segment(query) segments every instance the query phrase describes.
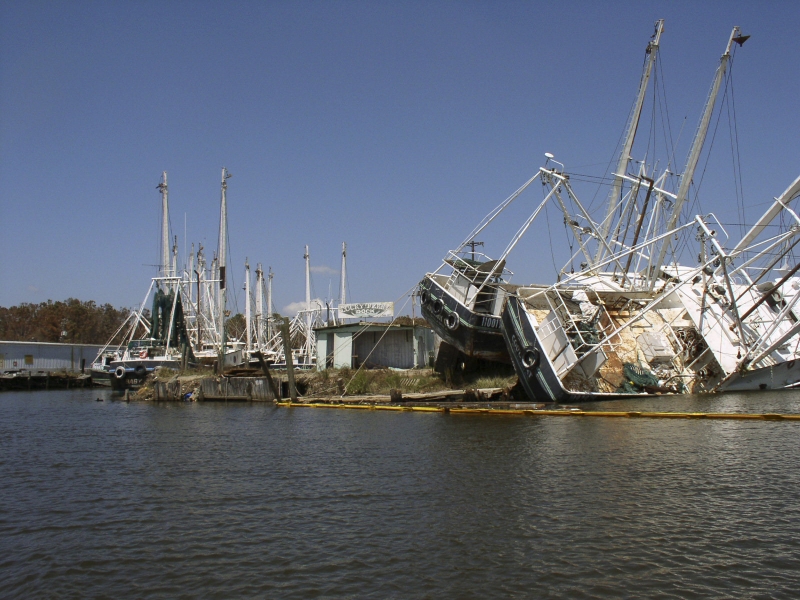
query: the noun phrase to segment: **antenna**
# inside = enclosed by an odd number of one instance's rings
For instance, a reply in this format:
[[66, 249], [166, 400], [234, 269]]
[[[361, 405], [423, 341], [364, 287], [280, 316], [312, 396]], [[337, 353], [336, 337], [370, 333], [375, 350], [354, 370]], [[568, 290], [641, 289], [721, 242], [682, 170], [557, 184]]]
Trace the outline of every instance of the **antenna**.
[[472, 240], [465, 245], [471, 246], [472, 260], [475, 261], [475, 246], [479, 246], [483, 247], [485, 242]]
[[342, 261], [341, 270], [340, 293], [340, 304], [346, 304], [346, 242], [342, 242]]

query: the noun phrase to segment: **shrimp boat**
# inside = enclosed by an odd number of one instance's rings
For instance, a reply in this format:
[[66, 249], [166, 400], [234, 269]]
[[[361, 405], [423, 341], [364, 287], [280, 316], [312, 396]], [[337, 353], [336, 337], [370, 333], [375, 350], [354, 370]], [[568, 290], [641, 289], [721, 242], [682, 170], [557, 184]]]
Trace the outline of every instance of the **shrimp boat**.
[[[113, 373], [110, 386], [117, 389], [140, 385], [148, 374], [161, 367], [176, 369], [183, 369], [196, 363], [186, 328], [180, 279], [176, 277], [157, 277], [152, 280], [150, 288], [131, 328], [130, 338], [120, 357], [110, 362]], [[152, 319], [148, 322], [145, 315], [144, 308], [152, 291]], [[146, 337], [136, 338], [135, 335], [143, 326], [146, 330]]]
[[[705, 344], [695, 359], [712, 391], [731, 391], [773, 389], [793, 386], [800, 381], [800, 280], [797, 276], [800, 265], [792, 254], [800, 239], [800, 218], [790, 204], [800, 196], [799, 176], [775, 201], [756, 223], [731, 250], [727, 251], [718, 239], [717, 232], [698, 220], [698, 238], [701, 244], [701, 256], [712, 255], [716, 259], [703, 273], [677, 292], [688, 317]], [[778, 217], [788, 218], [790, 226], [775, 230], [773, 224]]]
[[[261, 359], [277, 368], [285, 368], [287, 364], [284, 341], [278, 315], [272, 312], [272, 283], [273, 275], [271, 268], [266, 278], [260, 263], [256, 270], [255, 298], [251, 298], [250, 277], [250, 266], [245, 263], [245, 351], [250, 367], [258, 367]], [[315, 329], [323, 326], [332, 319], [334, 324], [337, 319], [338, 309], [334, 307], [323, 308], [322, 304], [311, 301], [311, 272], [309, 248], [307, 244], [304, 248], [305, 274], [305, 308], [299, 311], [288, 323], [289, 343], [292, 367], [300, 369], [315, 369], [317, 362], [317, 343]], [[346, 268], [346, 244], [342, 245], [342, 285], [344, 289], [344, 275]], [[323, 320], [323, 310], [329, 315], [327, 321]], [[256, 318], [252, 318], [253, 308], [250, 304], [254, 304]], [[264, 303], [265, 296], [267, 309], [265, 314]]]
[[[556, 170], [544, 166], [509, 197], [489, 213], [455, 250], [448, 252], [441, 265], [436, 271], [426, 274], [418, 286], [422, 314], [442, 342], [440, 354], [444, 351], [451, 355], [460, 353], [467, 357], [505, 363], [513, 362], [503, 335], [501, 318], [506, 299], [516, 293], [520, 286], [511, 283], [512, 272], [505, 266], [509, 256], [548, 203], [555, 203], [584, 251], [587, 235], [601, 242], [597, 248], [600, 255], [615, 254], [607, 241], [610, 220], [618, 206], [610, 201], [607, 219], [598, 226], [591, 219], [572, 191], [568, 188], [566, 198], [561, 193], [569, 185], [568, 177], [561, 177]], [[493, 259], [482, 253], [476, 253], [477, 237], [537, 180], [551, 189], [547, 197], [539, 204], [514, 235], [498, 259]], [[628, 123], [626, 139], [621, 155], [620, 172], [627, 166], [651, 73], [658, 53], [664, 20], [658, 20], [646, 49], [645, 64], [635, 102]], [[620, 186], [610, 197], [616, 200]], [[547, 153], [548, 161], [554, 157]]]
[[113, 334], [110, 339], [100, 351], [91, 365], [89, 370], [93, 384], [105, 387], [110, 387], [114, 378], [114, 370], [112, 362], [121, 360], [125, 350], [125, 345], [124, 341], [120, 341], [123, 332], [137, 317], [137, 311], [131, 311], [127, 318]]
[[[615, 228], [590, 223], [586, 229], [602, 241], [601, 235], [621, 249], [610, 253], [610, 242], [592, 252], [582, 245], [586, 269], [553, 285], [518, 288], [507, 300], [502, 313], [502, 332], [521, 386], [527, 397], [538, 401], [571, 402], [608, 399], [646, 393], [710, 392], [783, 388], [800, 382], [800, 311], [794, 307], [800, 298], [800, 265], [790, 266], [789, 261], [800, 228], [800, 219], [788, 204], [800, 194], [800, 178], [794, 181], [732, 250], [726, 250], [727, 234], [715, 215], [700, 215], [680, 226], [678, 221], [701, 150], [733, 42], [742, 44], [747, 38], [734, 28], [720, 63], [676, 194], [671, 194], [640, 173], [629, 197], [635, 232], [632, 243], [612, 232], [623, 230], [621, 219]], [[695, 230], [697, 265], [665, 264], [665, 258], [678, 235]], [[792, 227], [764, 239], [764, 231], [780, 215], [791, 217]], [[564, 188], [572, 198], [568, 174], [554, 170], [549, 175], [551, 187]], [[647, 188], [644, 203], [636, 205], [637, 186]], [[639, 237], [646, 214], [651, 218], [641, 243]], [[661, 230], [657, 226], [661, 214], [666, 222]], [[632, 178], [619, 172], [617, 182]], [[617, 186], [612, 187], [612, 206]], [[656, 203], [647, 210], [652, 197]]]
[[188, 295], [194, 316], [191, 321], [190, 334], [198, 362], [202, 365], [209, 367], [217, 365], [219, 370], [240, 365], [244, 362], [244, 345], [240, 340], [228, 339], [226, 322], [230, 312], [227, 305], [227, 261], [228, 245], [227, 196], [228, 180], [233, 176], [224, 166], [221, 171], [220, 190], [220, 213], [218, 245], [216, 255], [207, 271], [205, 257], [200, 246], [198, 250], [195, 270], [194, 246], [187, 274]]
[[[110, 374], [110, 381], [112, 389], [122, 389], [137, 386], [144, 382], [147, 375], [159, 367], [185, 368], [196, 363], [187, 326], [188, 316], [185, 311], [185, 284], [182, 277], [177, 275], [177, 238], [172, 245], [169, 238], [169, 214], [167, 172], [163, 172], [161, 181], [157, 187], [162, 197], [161, 254], [160, 275], [153, 278], [146, 294], [138, 310], [133, 312], [122, 327], [128, 327], [125, 344], [111, 350], [107, 347], [99, 354]], [[149, 304], [150, 309], [149, 316], [147, 310]]]
[[[500, 259], [494, 260], [484, 254], [474, 252], [474, 238], [481, 231], [537, 178], [537, 174], [487, 217], [475, 231], [454, 251], [449, 252], [439, 269], [426, 275], [418, 286], [422, 315], [428, 322], [444, 344], [469, 357], [498, 362], [510, 362], [500, 329], [500, 312], [507, 294], [515, 288], [510, 284], [511, 272], [505, 268], [505, 260], [516, 243], [512, 241]], [[473, 243], [471, 253], [465, 248]], [[524, 231], [516, 236], [518, 242]]]

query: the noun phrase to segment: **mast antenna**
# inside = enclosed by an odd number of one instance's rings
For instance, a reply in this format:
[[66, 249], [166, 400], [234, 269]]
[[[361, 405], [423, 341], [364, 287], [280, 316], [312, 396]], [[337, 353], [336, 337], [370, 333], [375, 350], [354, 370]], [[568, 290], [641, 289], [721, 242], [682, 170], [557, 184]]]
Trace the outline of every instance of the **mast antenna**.
[[[750, 36], [741, 36], [739, 27], [735, 26], [731, 33], [724, 52], [721, 57], [709, 95], [706, 102], [705, 108], [697, 129], [683, 174], [681, 175], [679, 187], [673, 207], [665, 231], [674, 229], [686, 200], [707, 134], [716, 99], [730, 59], [732, 44], [735, 42], [741, 46]], [[661, 245], [656, 262], [651, 265], [651, 277], [649, 289], [653, 290], [670, 243], [670, 238], [665, 238]]]
[[341, 269], [340, 292], [340, 304], [346, 304], [346, 251], [346, 242], [342, 242], [342, 258]]
[[161, 240], [161, 263], [160, 268], [162, 276], [166, 277], [170, 276], [170, 255], [169, 232], [168, 186], [167, 183], [167, 172], [163, 171], [161, 181], [156, 188], [160, 191], [162, 197]]

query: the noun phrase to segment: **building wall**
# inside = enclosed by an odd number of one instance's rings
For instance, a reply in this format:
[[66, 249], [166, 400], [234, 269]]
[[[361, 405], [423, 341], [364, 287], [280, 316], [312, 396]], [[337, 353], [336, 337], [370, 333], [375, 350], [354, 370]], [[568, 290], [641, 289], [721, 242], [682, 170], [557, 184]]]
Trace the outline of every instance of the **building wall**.
[[317, 370], [321, 371], [327, 368], [328, 344], [328, 334], [319, 335], [318, 333], [316, 341], [316, 352], [317, 350], [316, 362]]
[[421, 368], [429, 366], [433, 366], [435, 352], [434, 343], [434, 334], [432, 330], [427, 328], [416, 328], [416, 335], [417, 337], [415, 347], [416, 356], [415, 359], [416, 367]]
[[85, 368], [89, 367], [103, 347], [102, 345], [69, 344], [28, 342], [0, 341], [0, 371], [15, 370], [23, 369], [33, 371], [80, 371], [82, 361], [85, 361]]
[[329, 368], [356, 368], [367, 362], [368, 366], [409, 369], [430, 366], [434, 347], [434, 335], [431, 329], [423, 327], [396, 329], [375, 328], [375, 330], [366, 330], [357, 324], [331, 331], [317, 331], [317, 370]]
[[414, 368], [414, 360], [413, 338], [411, 330], [399, 331], [372, 331], [365, 332], [355, 338], [353, 343], [354, 349], [354, 368], [366, 363], [367, 366], [385, 366], [397, 368]]
[[352, 332], [334, 332], [334, 353], [333, 368], [349, 368], [352, 366], [353, 340]]

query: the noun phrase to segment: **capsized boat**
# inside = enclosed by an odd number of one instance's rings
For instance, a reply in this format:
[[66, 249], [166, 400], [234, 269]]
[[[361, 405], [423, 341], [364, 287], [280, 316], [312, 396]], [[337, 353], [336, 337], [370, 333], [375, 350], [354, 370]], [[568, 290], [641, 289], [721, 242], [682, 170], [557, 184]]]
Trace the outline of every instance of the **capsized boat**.
[[[505, 266], [510, 254], [548, 203], [556, 203], [579, 246], [589, 264], [594, 264], [607, 254], [614, 255], [614, 249], [607, 240], [609, 233], [614, 234], [611, 223], [622, 195], [623, 177], [618, 177], [610, 197], [606, 219], [599, 224], [594, 223], [571, 189], [567, 177], [561, 177], [555, 168], [548, 169], [546, 164], [509, 197], [488, 214], [456, 249], [448, 253], [437, 271], [426, 274], [418, 286], [422, 314], [442, 341], [439, 354], [445, 353], [456, 360], [459, 353], [467, 357], [506, 363], [511, 362], [501, 329], [501, 313], [507, 297], [520, 287], [511, 283], [512, 272]], [[475, 250], [478, 236], [538, 179], [551, 190], [525, 221], [496, 260]], [[636, 134], [645, 96], [658, 52], [664, 21], [655, 22], [655, 30], [646, 48], [644, 65], [636, 98], [627, 124], [618, 172], [624, 174]], [[637, 191], [643, 182], [641, 176], [636, 184]], [[548, 160], [554, 157], [548, 153]]]
[[[662, 281], [657, 291], [648, 291], [646, 277], [631, 274], [628, 279], [632, 286], [623, 287], [606, 273], [597, 274], [589, 270], [579, 272], [551, 286], [532, 286], [520, 288], [507, 300], [502, 313], [502, 331], [521, 387], [527, 397], [539, 402], [575, 402], [612, 399], [637, 394], [701, 391], [699, 384], [703, 366], [693, 360], [694, 346], [681, 342], [682, 331], [693, 327], [677, 294], [678, 289], [693, 281], [714, 259], [694, 268], [677, 267], [680, 277], [670, 276]], [[627, 250], [629, 254], [646, 252], [660, 241], [692, 226], [687, 224]], [[625, 259], [625, 254], [617, 254], [596, 266], [601, 269], [607, 262]]]
[[[595, 224], [586, 212], [580, 213], [586, 224], [571, 222], [565, 211], [565, 223], [571, 224], [585, 259], [581, 271], [553, 285], [518, 288], [508, 299], [502, 313], [503, 335], [520, 383], [528, 398], [536, 401], [571, 402], [609, 399], [632, 393], [671, 393], [717, 391], [738, 384], [740, 389], [759, 389], [764, 371], [753, 372], [746, 385], [738, 373], [744, 363], [729, 360], [761, 360], [796, 330], [771, 318], [761, 336], [756, 357], [752, 347], [745, 356], [739, 347], [746, 342], [747, 333], [732, 298], [752, 294], [752, 287], [738, 292], [727, 271], [730, 257], [716, 238], [716, 230], [725, 231], [714, 215], [699, 216], [680, 226], [680, 217], [707, 133], [716, 98], [727, 69], [733, 43], [742, 44], [746, 39], [736, 26], [731, 33], [717, 70], [676, 194], [662, 188], [663, 176], [657, 180], [647, 177], [642, 166], [636, 178], [617, 170], [606, 220]], [[696, 227], [698, 265], [687, 266], [675, 260], [674, 240]], [[541, 174], [554, 190], [563, 188], [572, 197], [568, 174], [563, 169]], [[588, 239], [597, 241], [595, 253], [587, 252], [576, 228], [582, 225]], [[616, 194], [623, 180], [634, 184], [626, 200]], [[781, 332], [769, 344], [764, 337], [774, 330]], [[706, 298], [713, 295], [718, 305], [715, 312]], [[647, 189], [643, 202], [637, 202], [640, 189]], [[615, 212], [620, 215], [615, 224], [610, 221]], [[780, 382], [787, 383], [793, 378], [786, 375]], [[628, 231], [633, 231], [632, 241], [627, 242]], [[712, 282], [710, 275], [724, 278]], [[582, 207], [577, 197], [572, 204]]]
[[[800, 197], [800, 176], [773, 203], [756, 223], [731, 250], [727, 250], [719, 240], [721, 227], [713, 228], [698, 218], [698, 237], [701, 255], [714, 257], [713, 263], [686, 285], [677, 290], [677, 294], [703, 345], [694, 360], [703, 368], [713, 391], [732, 391], [774, 389], [795, 385], [800, 381], [800, 279], [797, 275], [800, 265], [792, 252], [800, 240], [800, 218], [790, 204]], [[772, 225], [780, 217], [788, 218], [789, 225], [784, 227]]]

